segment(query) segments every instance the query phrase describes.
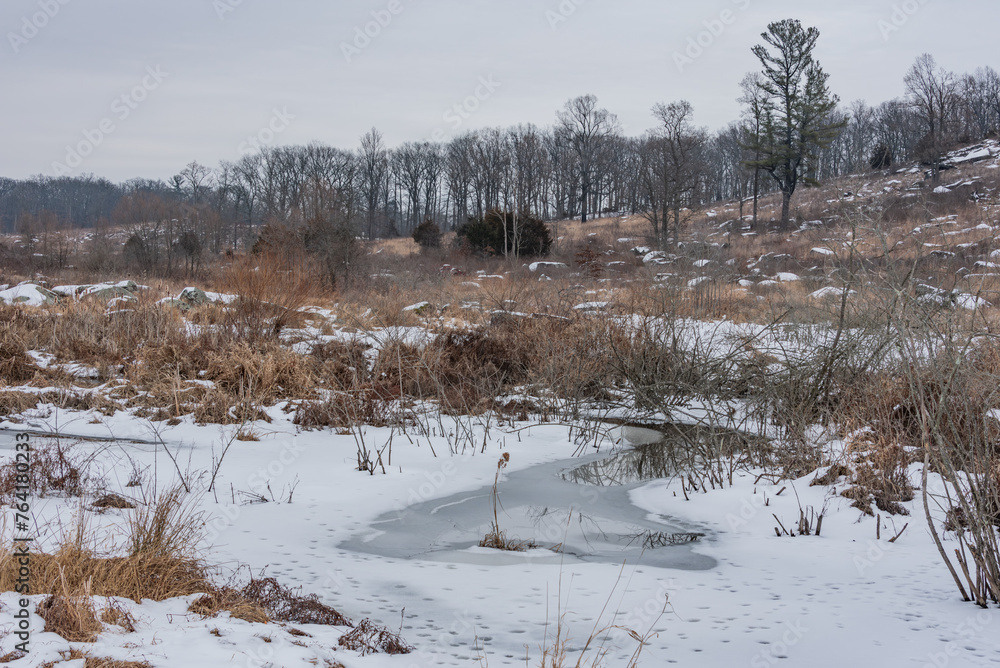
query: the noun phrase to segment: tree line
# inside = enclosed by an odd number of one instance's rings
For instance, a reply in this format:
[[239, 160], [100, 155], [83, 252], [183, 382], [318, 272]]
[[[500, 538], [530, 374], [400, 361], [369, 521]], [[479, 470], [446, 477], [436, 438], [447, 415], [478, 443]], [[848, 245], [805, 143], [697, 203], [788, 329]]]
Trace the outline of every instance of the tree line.
[[451, 230], [470, 220], [483, 220], [490, 211], [513, 212], [544, 221], [640, 213], [650, 221], [651, 235], [664, 244], [676, 239], [692, 209], [718, 201], [744, 201], [756, 224], [760, 195], [782, 192], [781, 222], [788, 225], [794, 191], [829, 178], [919, 161], [935, 172], [948, 148], [996, 135], [1000, 127], [1000, 75], [988, 66], [966, 75], [945, 71], [926, 53], [904, 75], [907, 96], [872, 106], [861, 100], [844, 106], [828, 87], [828, 76], [812, 55], [820, 33], [793, 20], [772, 23], [753, 52], [760, 67], [740, 82], [741, 117], [713, 133], [694, 124], [694, 109], [686, 100], [657, 104], [652, 111], [654, 127], [639, 137], [624, 136], [617, 118], [590, 94], [568, 101], [547, 128], [528, 124], [467, 132], [447, 142], [410, 142], [391, 148], [374, 128], [351, 150], [320, 144], [264, 147], [212, 168], [193, 162], [167, 181], [134, 179], [117, 185], [91, 175], [73, 178], [0, 179], [0, 227], [32, 238], [65, 228], [124, 229], [127, 233], [126, 253], [142, 266], [169, 269], [193, 265], [202, 254], [250, 248], [264, 227], [304, 228], [319, 222], [349, 230], [353, 236], [369, 239], [408, 235], [426, 220]]

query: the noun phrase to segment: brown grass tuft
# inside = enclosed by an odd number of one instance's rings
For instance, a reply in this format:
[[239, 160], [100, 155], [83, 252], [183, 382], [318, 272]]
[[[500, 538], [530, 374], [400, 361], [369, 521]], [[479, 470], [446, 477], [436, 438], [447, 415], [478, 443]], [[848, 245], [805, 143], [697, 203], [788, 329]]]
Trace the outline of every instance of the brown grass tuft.
[[94, 501], [92, 505], [94, 508], [103, 509], [111, 508], [118, 509], [132, 509], [136, 508], [135, 504], [121, 496], [113, 493], [111, 494], [106, 494]]
[[204, 595], [192, 602], [188, 609], [191, 612], [206, 617], [214, 617], [223, 612], [229, 612], [231, 617], [253, 623], [265, 624], [270, 622], [270, 618], [262, 606], [249, 600], [238, 591], [224, 588]]
[[254, 623], [266, 623], [272, 620], [282, 622], [336, 626], [351, 626], [351, 621], [334, 609], [320, 602], [316, 595], [302, 595], [283, 586], [273, 578], [253, 579], [241, 589], [223, 587], [197, 599], [189, 606], [189, 611], [208, 617], [213, 617], [223, 612], [228, 612], [234, 617]]
[[[68, 652], [61, 653], [64, 661], [84, 660], [83, 668], [153, 668], [152, 665], [144, 661], [135, 661], [119, 660], [102, 657], [95, 657], [88, 654], [77, 649], [73, 649]], [[48, 662], [40, 666], [40, 668], [53, 668], [63, 662]]]
[[120, 627], [130, 634], [136, 632], [136, 618], [124, 607], [113, 598], [108, 600], [108, 604], [100, 613], [99, 618], [103, 623]]
[[124, 661], [107, 658], [99, 658], [87, 655], [85, 658], [84, 668], [153, 668], [152, 664], [144, 661]]
[[352, 630], [340, 638], [339, 644], [346, 649], [358, 652], [363, 656], [375, 653], [384, 653], [392, 655], [408, 654], [413, 651], [412, 647], [405, 643], [399, 635], [375, 624], [368, 619], [364, 619]]
[[[94, 556], [91, 552], [71, 546], [64, 546], [54, 554], [37, 553], [31, 555], [32, 575], [32, 592], [38, 594], [62, 595], [64, 588], [73, 593], [84, 591], [89, 582], [92, 595], [125, 598], [138, 602], [144, 599], [159, 601], [213, 590], [206, 567], [198, 561], [146, 555], [104, 558]], [[13, 554], [8, 551], [0, 553], [0, 591], [15, 591], [16, 571]]]
[[145, 557], [169, 559], [179, 561], [192, 560], [197, 553], [197, 547], [202, 535], [201, 528], [204, 524], [202, 513], [185, 504], [185, 489], [179, 485], [156, 497], [151, 503], [138, 509], [130, 515], [128, 521], [129, 555], [133, 557]]
[[35, 408], [39, 405], [40, 401], [37, 395], [23, 392], [13, 391], [4, 391], [0, 393], [0, 416], [7, 417], [5, 416], [16, 415]]
[[27, 353], [27, 347], [14, 328], [14, 323], [6, 322], [0, 329], [0, 379], [4, 384], [19, 385], [27, 382], [33, 379], [38, 369], [31, 357]]
[[61, 595], [51, 595], [36, 606], [36, 613], [45, 623], [45, 630], [56, 634], [70, 642], [93, 642], [103, 628], [94, 609], [92, 598], [88, 595], [67, 596]]

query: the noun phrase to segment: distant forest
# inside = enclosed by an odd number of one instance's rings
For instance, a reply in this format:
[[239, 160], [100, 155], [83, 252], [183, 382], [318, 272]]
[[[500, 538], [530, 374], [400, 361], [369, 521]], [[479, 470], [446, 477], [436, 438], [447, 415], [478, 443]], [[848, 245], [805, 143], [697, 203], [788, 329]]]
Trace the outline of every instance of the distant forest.
[[[29, 236], [74, 228], [127, 229], [136, 243], [174, 245], [186, 234], [188, 243], [212, 254], [247, 247], [263, 224], [295, 226], [319, 218], [336, 218], [364, 239], [407, 235], [427, 219], [446, 230], [493, 210], [524, 212], [542, 220], [591, 217], [613, 213], [644, 213], [663, 203], [664, 189], [671, 190], [673, 206], [691, 208], [721, 200], [746, 199], [782, 188], [778, 180], [761, 176], [761, 133], [770, 132], [778, 104], [762, 73], [753, 73], [733, 90], [743, 104], [742, 117], [714, 133], [692, 125], [693, 109], [683, 100], [654, 108], [657, 126], [640, 137], [623, 136], [616, 118], [591, 95], [569, 101], [550, 127], [527, 125], [471, 131], [444, 143], [414, 142], [388, 148], [376, 128], [364, 135], [354, 150], [321, 145], [264, 147], [212, 168], [193, 162], [167, 181], [135, 179], [117, 184], [93, 175], [57, 178], [38, 176], [23, 180], [0, 178], [0, 230]], [[907, 96], [872, 106], [860, 100], [844, 105], [833, 95], [823, 122], [837, 132], [803, 156], [806, 185], [842, 175], [918, 162], [931, 166], [949, 148], [995, 136], [1000, 128], [1000, 75], [988, 66], [966, 75], [945, 71], [925, 54], [905, 74]]]

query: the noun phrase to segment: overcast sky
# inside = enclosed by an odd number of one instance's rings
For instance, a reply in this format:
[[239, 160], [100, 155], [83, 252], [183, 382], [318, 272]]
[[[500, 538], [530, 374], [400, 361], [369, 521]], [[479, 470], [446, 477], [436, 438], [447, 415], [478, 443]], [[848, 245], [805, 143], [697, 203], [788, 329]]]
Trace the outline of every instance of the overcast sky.
[[836, 3], [783, 0], [561, 0], [1, 0], [3, 95], [0, 111], [0, 176], [55, 175], [58, 162], [75, 174], [89, 172], [117, 181], [136, 176], [167, 179], [193, 160], [211, 166], [236, 158], [256, 141], [284, 144], [320, 142], [351, 149], [371, 126], [381, 129], [388, 144], [450, 136], [481, 127], [529, 122], [548, 126], [567, 99], [590, 92], [619, 117], [627, 134], [639, 135], [652, 125], [652, 104], [687, 98], [694, 106], [697, 123], [715, 129], [738, 117], [739, 79], [758, 66], [750, 50], [770, 21], [793, 17], [822, 30], [817, 56], [830, 75], [830, 87], [845, 103], [860, 98], [877, 103], [903, 94], [902, 75], [920, 53], [931, 52], [945, 68], [965, 73], [985, 64], [1000, 69], [995, 37], [1000, 11], [997, 0], [847, 0]]

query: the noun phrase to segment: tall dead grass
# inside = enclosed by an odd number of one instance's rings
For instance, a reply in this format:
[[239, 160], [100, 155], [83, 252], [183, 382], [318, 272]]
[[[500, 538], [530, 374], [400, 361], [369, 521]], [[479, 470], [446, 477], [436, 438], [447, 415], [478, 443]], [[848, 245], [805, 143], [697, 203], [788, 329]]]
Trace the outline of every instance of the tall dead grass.
[[287, 254], [274, 251], [235, 259], [225, 272], [223, 281], [226, 291], [236, 295], [236, 300], [227, 311], [227, 320], [237, 337], [252, 343], [264, 339], [275, 339], [286, 327], [301, 325], [304, 316], [301, 310], [321, 289], [321, 283], [301, 257], [294, 258]]

